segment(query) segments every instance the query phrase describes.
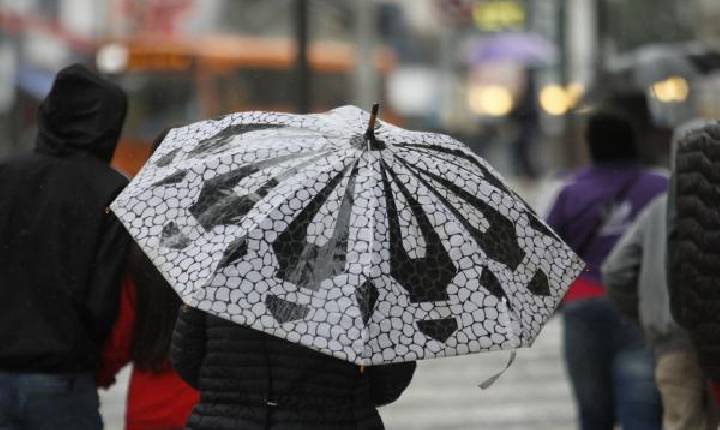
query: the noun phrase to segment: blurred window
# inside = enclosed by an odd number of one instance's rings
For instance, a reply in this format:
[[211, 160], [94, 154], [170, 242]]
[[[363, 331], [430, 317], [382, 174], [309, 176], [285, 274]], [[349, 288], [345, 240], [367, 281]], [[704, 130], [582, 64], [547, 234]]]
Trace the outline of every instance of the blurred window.
[[134, 72], [125, 74], [120, 78], [121, 84], [128, 92], [129, 104], [128, 115], [124, 129], [124, 134], [126, 138], [145, 141], [153, 139], [157, 133], [167, 127], [182, 125], [199, 119], [196, 98], [196, 89], [192, 72], [186, 72]]
[[[249, 109], [293, 111], [296, 104], [297, 90], [296, 74], [292, 68], [253, 68], [236, 70], [218, 75], [214, 80], [218, 103], [215, 108], [219, 111], [212, 113], [217, 114]], [[330, 109], [339, 105], [351, 103], [351, 70], [345, 71], [314, 71], [312, 75], [312, 90], [313, 110], [317, 111]]]

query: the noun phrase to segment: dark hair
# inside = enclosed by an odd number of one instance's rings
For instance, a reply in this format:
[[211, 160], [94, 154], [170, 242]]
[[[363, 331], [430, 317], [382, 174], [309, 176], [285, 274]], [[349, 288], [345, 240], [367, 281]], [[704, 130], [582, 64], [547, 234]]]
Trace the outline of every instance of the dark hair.
[[134, 244], [129, 251], [128, 260], [129, 270], [136, 288], [135, 318], [130, 347], [130, 356], [135, 365], [140, 369], [158, 372], [163, 370], [168, 357], [170, 342], [181, 301], [178, 296], [138, 245]]
[[[130, 347], [130, 358], [139, 369], [157, 372], [163, 371], [168, 358], [170, 342], [181, 301], [172, 288], [138, 245], [134, 243], [129, 251], [128, 260], [129, 271], [136, 288], [135, 318]], [[152, 142], [152, 152], [154, 152], [171, 129], [166, 127]]]
[[596, 163], [619, 162], [638, 161], [638, 151], [634, 129], [632, 124], [628, 118], [618, 113], [607, 111], [599, 111], [589, 115], [586, 133], [586, 137], [589, 147], [591, 160]]
[[151, 147], [151, 153], [154, 153], [163, 141], [172, 128], [170, 127], [166, 127], [168, 128], [163, 129], [155, 138], [152, 142]]

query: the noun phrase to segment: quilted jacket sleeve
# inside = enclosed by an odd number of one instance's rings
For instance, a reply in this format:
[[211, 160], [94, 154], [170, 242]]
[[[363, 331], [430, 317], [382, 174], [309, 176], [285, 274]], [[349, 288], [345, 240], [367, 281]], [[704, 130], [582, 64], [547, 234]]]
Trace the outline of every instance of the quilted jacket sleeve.
[[201, 365], [205, 355], [206, 336], [205, 331], [205, 313], [196, 309], [183, 305], [180, 310], [172, 338], [170, 356], [172, 365], [181, 378], [196, 390], [198, 385], [198, 378]]
[[370, 381], [370, 388], [372, 401], [377, 406], [382, 406], [396, 401], [408, 386], [416, 368], [416, 362], [410, 362], [406, 363], [400, 363], [378, 366], [371, 366], [364, 369], [367, 374]]

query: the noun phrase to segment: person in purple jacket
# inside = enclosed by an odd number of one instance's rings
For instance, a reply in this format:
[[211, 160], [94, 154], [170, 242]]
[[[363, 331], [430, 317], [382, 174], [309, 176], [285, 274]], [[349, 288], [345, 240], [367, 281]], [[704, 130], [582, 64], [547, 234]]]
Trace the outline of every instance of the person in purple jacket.
[[658, 195], [667, 190], [667, 179], [640, 166], [633, 126], [627, 118], [617, 113], [599, 111], [589, 116], [586, 134], [592, 164], [577, 171], [558, 195], [548, 216], [548, 223], [575, 251], [587, 264], [587, 268], [570, 288], [564, 300], [563, 313], [565, 362], [577, 403], [580, 428], [584, 430], [612, 430], [617, 422], [625, 430], [660, 429], [662, 408], [653, 376], [653, 356], [643, 343], [639, 329], [620, 315], [607, 298], [600, 271], [601, 265], [618, 240], [643, 208]]

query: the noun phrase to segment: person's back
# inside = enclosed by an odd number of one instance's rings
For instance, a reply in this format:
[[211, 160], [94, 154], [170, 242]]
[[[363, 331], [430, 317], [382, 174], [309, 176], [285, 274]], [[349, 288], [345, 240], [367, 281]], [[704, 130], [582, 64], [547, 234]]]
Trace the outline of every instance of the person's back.
[[[599, 286], [603, 280], [600, 271], [602, 263], [620, 237], [642, 209], [658, 195], [667, 190], [667, 178], [642, 167], [637, 160], [637, 151], [633, 129], [629, 122], [617, 114], [601, 112], [593, 115], [589, 121], [587, 135], [592, 161], [591, 165], [578, 171], [560, 192], [548, 217], [548, 222], [558, 233], [580, 256], [588, 265], [581, 278]], [[584, 294], [571, 288], [566, 299], [583, 298]]]
[[625, 322], [608, 301], [600, 270], [601, 265], [615, 244], [645, 205], [667, 188], [667, 180], [639, 166], [634, 130], [628, 119], [618, 114], [600, 111], [590, 117], [587, 130], [587, 139], [593, 164], [579, 172], [559, 194], [549, 214], [548, 223], [587, 264], [587, 268], [574, 283], [565, 296], [563, 309], [564, 357], [577, 403], [580, 428], [611, 430], [617, 421], [623, 428], [660, 429], [660, 412], [659, 395], [654, 385], [652, 353], [644, 347], [639, 330]]
[[642, 168], [638, 163], [626, 162], [596, 164], [579, 171], [559, 195], [551, 221], [561, 226], [559, 233], [574, 249], [582, 248], [584, 261], [588, 264], [588, 270], [581, 275], [601, 283], [600, 266], [630, 223], [645, 206], [655, 197], [667, 189], [667, 177]]
[[171, 352], [172, 365], [184, 379], [200, 391], [202, 400], [195, 408], [188, 422], [188, 429], [247, 429], [298, 430], [305, 429], [360, 430], [383, 429], [376, 407], [396, 400], [409, 383], [415, 368], [415, 363], [409, 363], [363, 368], [273, 336], [233, 323], [188, 307], [183, 307], [178, 319]]
[[[126, 112], [126, 96], [120, 88], [76, 65], [62, 70], [57, 76], [50, 93], [39, 109], [39, 132], [34, 152], [0, 162], [0, 318], [0, 385], [6, 395], [13, 386], [17, 396], [27, 384], [16, 379], [24, 374], [34, 377], [34, 385], [43, 384], [67, 390], [84, 385], [94, 385], [91, 373], [98, 364], [99, 349], [112, 324], [117, 312], [120, 274], [129, 237], [106, 207], [128, 181], [109, 167]], [[83, 428], [62, 420], [74, 413], [71, 405], [63, 412], [63, 406], [46, 404], [34, 412], [27, 407], [25, 416], [7, 417], [19, 413], [12, 401], [24, 400], [3, 395], [0, 407], [0, 423], [16, 420], [24, 428], [41, 428], [34, 421], [49, 419], [48, 428]], [[65, 416], [49, 415], [49, 408]]]
[[667, 252], [667, 195], [663, 194], [652, 202], [618, 243], [603, 265], [603, 278], [608, 290], [608, 296], [623, 314], [638, 323], [643, 330], [645, 340], [655, 351], [655, 378], [663, 400], [663, 428], [668, 430], [712, 428], [712, 416], [707, 409], [705, 381], [689, 336], [671, 317], [667, 283], [666, 262]]

